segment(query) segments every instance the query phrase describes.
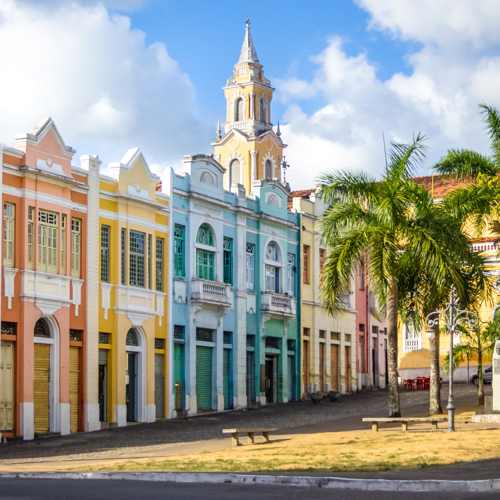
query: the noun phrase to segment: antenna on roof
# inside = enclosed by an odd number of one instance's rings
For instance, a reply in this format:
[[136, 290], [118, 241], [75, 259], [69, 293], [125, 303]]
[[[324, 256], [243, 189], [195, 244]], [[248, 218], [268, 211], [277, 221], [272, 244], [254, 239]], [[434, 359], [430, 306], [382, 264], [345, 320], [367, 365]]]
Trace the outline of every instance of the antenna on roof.
[[385, 157], [386, 171], [388, 167], [387, 158], [387, 154], [386, 149], [385, 136], [383, 131], [383, 139], [384, 149]]

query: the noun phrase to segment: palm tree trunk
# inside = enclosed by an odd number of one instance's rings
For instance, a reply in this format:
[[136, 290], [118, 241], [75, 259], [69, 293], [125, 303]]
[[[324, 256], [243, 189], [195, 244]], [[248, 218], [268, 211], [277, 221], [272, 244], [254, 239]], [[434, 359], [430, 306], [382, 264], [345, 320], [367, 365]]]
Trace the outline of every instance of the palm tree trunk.
[[398, 387], [398, 286], [396, 276], [390, 276], [388, 279], [387, 304], [388, 347], [388, 373], [389, 399], [388, 403], [389, 407], [388, 418], [397, 418], [401, 416], [400, 409]]
[[484, 404], [484, 385], [483, 380], [482, 361], [482, 357], [481, 346], [479, 346], [478, 353], [478, 394], [477, 405], [479, 406], [483, 406]]
[[434, 338], [430, 342], [430, 404], [429, 411], [430, 415], [442, 414], [443, 412], [441, 405], [440, 374], [439, 358], [440, 344], [439, 325], [433, 326], [433, 332]]

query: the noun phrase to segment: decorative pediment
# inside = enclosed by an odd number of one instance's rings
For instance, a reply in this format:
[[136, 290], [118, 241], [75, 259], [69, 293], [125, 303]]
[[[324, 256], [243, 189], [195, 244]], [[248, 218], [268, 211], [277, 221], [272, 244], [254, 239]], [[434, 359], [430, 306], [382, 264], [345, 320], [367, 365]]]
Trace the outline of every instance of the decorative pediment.
[[140, 162], [150, 182], [158, 182], [161, 178], [152, 172], [140, 148], [137, 147], [129, 150], [120, 161], [109, 164], [108, 169], [112, 178], [117, 179], [119, 178], [121, 174], [126, 174], [139, 162]]

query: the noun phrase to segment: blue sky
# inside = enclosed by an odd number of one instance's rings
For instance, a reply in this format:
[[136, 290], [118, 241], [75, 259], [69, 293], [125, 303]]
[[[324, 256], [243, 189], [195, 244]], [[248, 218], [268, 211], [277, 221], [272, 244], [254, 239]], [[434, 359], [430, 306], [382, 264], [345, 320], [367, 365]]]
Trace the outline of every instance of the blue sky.
[[245, 19], [250, 18], [253, 40], [266, 73], [276, 90], [272, 105], [272, 122], [280, 121], [290, 169], [287, 175], [293, 190], [312, 186], [324, 170], [362, 169], [379, 178], [383, 173], [384, 158], [382, 132], [388, 141], [409, 142], [418, 131], [427, 135], [428, 157], [420, 173], [427, 174], [431, 166], [450, 148], [471, 148], [488, 154], [488, 143], [478, 110], [480, 101], [500, 108], [500, 2], [496, 0], [314, 0], [309, 2], [276, 0], [245, 2], [193, 0], [4, 0], [0, 1], [0, 47], [16, 47], [16, 50], [0, 50], [0, 66], [13, 76], [0, 79], [0, 141], [13, 146], [15, 133], [28, 131], [45, 116], [53, 116], [67, 143], [76, 148], [75, 165], [81, 154], [100, 154], [104, 171], [109, 162], [118, 161], [128, 149], [140, 146], [154, 171], [165, 177], [169, 167], [182, 168], [182, 155], [212, 151], [210, 143], [214, 138], [217, 119], [225, 117], [225, 102], [222, 89], [237, 60], [243, 39]]

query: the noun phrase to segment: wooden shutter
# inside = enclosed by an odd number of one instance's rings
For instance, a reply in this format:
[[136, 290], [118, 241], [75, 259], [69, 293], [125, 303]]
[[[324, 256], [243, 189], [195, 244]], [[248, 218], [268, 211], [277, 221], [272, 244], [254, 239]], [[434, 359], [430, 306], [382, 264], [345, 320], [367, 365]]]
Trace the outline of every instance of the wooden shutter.
[[350, 367], [351, 369], [350, 362], [350, 347], [346, 346], [345, 349], [345, 361], [344, 359], [345, 367], [345, 385], [346, 391], [347, 393], [350, 389]]
[[293, 399], [293, 356], [288, 356], [287, 375], [288, 375], [287, 384], [287, 396], [289, 401]]
[[71, 345], [69, 355], [70, 353], [69, 388], [70, 412], [70, 429], [72, 433], [78, 432], [79, 402], [79, 383], [80, 361], [80, 348]]
[[229, 388], [230, 366], [230, 349], [223, 349], [223, 385], [224, 405], [224, 409], [229, 409], [231, 405], [229, 399]]
[[204, 410], [208, 410], [212, 409], [212, 348], [208, 347], [204, 347], [196, 346], [196, 383], [197, 405], [198, 409]]
[[324, 364], [325, 344], [320, 342], [319, 347], [319, 390], [320, 392], [324, 392]]
[[2, 341], [1, 344], [1, 367], [0, 406], [0, 431], [6, 432], [10, 432], [14, 430], [14, 346], [14, 342]]
[[308, 355], [309, 357], [308, 341], [303, 341], [303, 354], [302, 352], [303, 357], [302, 361], [303, 367], [303, 375], [304, 393], [308, 393], [309, 373], [309, 368]]
[[45, 433], [49, 432], [49, 388], [50, 366], [50, 345], [44, 344], [34, 344], [34, 427], [36, 433]]
[[156, 414], [156, 418], [165, 418], [165, 388], [164, 365], [164, 354], [155, 354], [155, 396]]
[[71, 276], [74, 278], [80, 278], [81, 247], [81, 219], [72, 218], [72, 224], [71, 261]]
[[183, 360], [184, 356], [183, 354], [184, 346], [178, 343], [174, 343], [174, 379], [176, 399], [175, 410], [182, 410], [182, 399], [183, 377], [183, 371], [184, 365]]
[[338, 366], [339, 368], [338, 361], [338, 345], [333, 344], [331, 347], [331, 386], [333, 391], [339, 391], [338, 382], [339, 373]]
[[3, 259], [4, 266], [10, 267], [14, 267], [14, 263], [15, 229], [15, 206], [9, 203], [4, 203], [4, 236]]

